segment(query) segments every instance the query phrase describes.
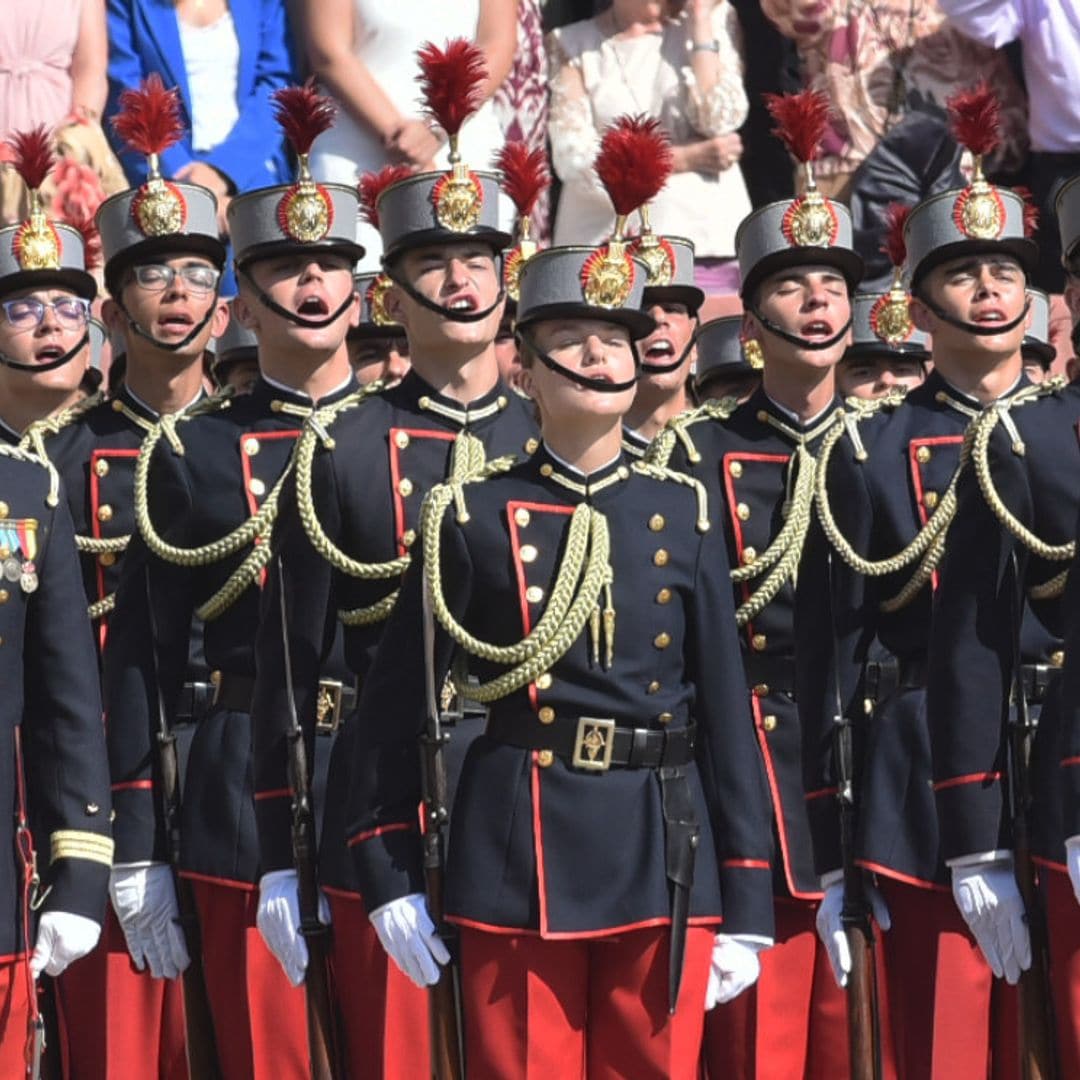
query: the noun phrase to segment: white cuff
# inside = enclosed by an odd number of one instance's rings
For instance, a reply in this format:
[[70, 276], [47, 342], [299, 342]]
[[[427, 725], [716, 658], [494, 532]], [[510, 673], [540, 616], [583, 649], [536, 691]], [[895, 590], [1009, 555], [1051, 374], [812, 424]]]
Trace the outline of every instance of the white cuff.
[[1013, 861], [1013, 852], [1009, 849], [1000, 849], [992, 851], [970, 854], [946, 860], [946, 864], [949, 868], [954, 869], [983, 864], [996, 863], [1008, 864], [1011, 868]]

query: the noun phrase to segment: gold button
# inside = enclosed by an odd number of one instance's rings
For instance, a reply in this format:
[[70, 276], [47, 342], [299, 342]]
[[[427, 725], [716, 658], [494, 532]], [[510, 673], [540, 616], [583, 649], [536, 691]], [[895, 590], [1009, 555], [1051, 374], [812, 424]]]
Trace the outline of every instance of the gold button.
[[551, 767], [554, 759], [554, 755], [552, 751], [547, 749], [538, 750], [536, 760], [538, 765], [543, 768]]
[[757, 553], [755, 548], [751, 546], [748, 546], [743, 549], [741, 556], [742, 563], [746, 565], [752, 564], [757, 559]]
[[500, 410], [506, 408], [508, 404], [508, 400], [504, 395], [500, 395], [497, 400], [496, 404]]
[[656, 693], [660, 690], [661, 686], [660, 682], [653, 680], [655, 681], [650, 682], [647, 688], [647, 693], [651, 695]]
[[0, 589], [0, 604], [6, 603], [9, 599], [9, 595], [8, 590]]
[[1061, 650], [1056, 650], [1050, 654], [1049, 660], [1051, 665], [1056, 668], [1060, 668], [1063, 667], [1065, 660], [1065, 653]]
[[514, 516], [515, 522], [518, 526], [523, 527], [527, 526], [530, 522], [531, 516], [528, 510], [524, 508], [518, 508], [515, 512]]
[[117, 399], [112, 402], [112, 407], [113, 411], [118, 413], [122, 411], [123, 407], [123, 403], [118, 399]]
[[107, 522], [113, 518], [113, 511], [110, 505], [106, 504], [100, 506], [97, 512], [98, 521]]
[[763, 683], [759, 683], [754, 686], [752, 690], [753, 695], [760, 698], [769, 695], [769, 686]]
[[930, 490], [924, 493], [923, 501], [926, 508], [932, 510], [938, 505], [939, 497], [937, 492]]
[[555, 710], [550, 706], [542, 706], [538, 712], [538, 718], [542, 724], [548, 725], [554, 722], [555, 718]]
[[737, 504], [736, 511], [736, 515], [740, 521], [747, 521], [751, 515], [750, 507], [745, 503], [741, 502]]
[[281, 412], [284, 404], [281, 400], [275, 399], [271, 401], [271, 411], [277, 413]]
[[395, 433], [394, 440], [397, 447], [401, 449], [408, 447], [410, 440], [409, 435], [405, 432], [400, 430]]
[[932, 456], [932, 450], [927, 446], [920, 446], [916, 452], [916, 460], [920, 463], [924, 464], [930, 461]]
[[762, 724], [763, 729], [767, 732], [773, 732], [777, 726], [778, 722], [776, 715], [769, 714], [763, 717]]
[[661, 604], [666, 604], [670, 602], [672, 595], [670, 588], [663, 587], [657, 593], [655, 599], [656, 603]]
[[117, 560], [116, 554], [112, 552], [103, 552], [98, 559], [100, 565], [106, 567], [113, 566]]
[[255, 456], [260, 450], [260, 444], [258, 438], [250, 437], [243, 440], [243, 452], [249, 456]]
[[414, 529], [408, 529], [402, 534], [401, 541], [402, 546], [409, 548], [416, 542], [417, 535]]
[[663, 712], [658, 715], [657, 720], [660, 724], [665, 725], [671, 723], [674, 715], [669, 712]]
[[665, 525], [665, 518], [660, 514], [654, 514], [649, 518], [648, 526], [651, 531], [657, 532], [662, 530]]
[[663, 567], [667, 565], [669, 561], [669, 552], [665, 549], [661, 548], [654, 553], [653, 560], [654, 564], [658, 567]]
[[541, 587], [533, 585], [528, 587], [526, 590], [526, 598], [529, 603], [538, 603], [543, 599], [544, 593], [543, 589]]
[[99, 459], [95, 461], [94, 468], [95, 474], [99, 477], [105, 477], [109, 472], [110, 467], [108, 461], [104, 459]]
[[9, 511], [9, 507], [6, 502], [0, 501], [0, 519], [7, 518]]
[[398, 490], [401, 496], [408, 497], [413, 491], [413, 485], [410, 479], [406, 477], [399, 481]]
[[251, 494], [261, 498], [265, 493], [265, 485], [263, 481], [257, 477], [253, 477], [248, 484]]
[[769, 416], [768, 412], [765, 410], [758, 410], [756, 417], [759, 422], [764, 423], [768, 422]]
[[10, 557], [11, 551], [9, 547], [5, 546], [0, 546], [0, 559], [6, 559]]
[[628, 478], [630, 474], [629, 469], [625, 466], [620, 466], [617, 470], [617, 475], [620, 479], [624, 480]]
[[524, 450], [526, 454], [530, 455], [534, 454], [539, 447], [539, 440], [535, 438], [529, 438], [524, 445]]
[[429, 396], [425, 395], [418, 398], [418, 404], [420, 408], [424, 409], [428, 409], [431, 404], [431, 400]]
[[729, 465], [729, 472], [732, 477], [738, 478], [742, 476], [743, 470], [742, 464], [738, 461], [732, 461]]
[[531, 563], [536, 560], [538, 553], [537, 548], [529, 544], [521, 546], [520, 553], [521, 560], [525, 563]]
[[545, 463], [540, 468], [540, 474], [546, 478], [552, 476], [554, 469], [549, 463]]
[[548, 672], [544, 672], [537, 676], [537, 677], [534, 681], [537, 688], [541, 690], [546, 690], [550, 688], [552, 684], [552, 675]]
[[654, 646], [659, 649], [665, 649], [670, 645], [671, 639], [670, 635], [666, 632], [662, 632], [654, 637], [653, 642]]
[[752, 649], [759, 652], [764, 651], [767, 646], [767, 638], [765, 634], [753, 634], [751, 641]]

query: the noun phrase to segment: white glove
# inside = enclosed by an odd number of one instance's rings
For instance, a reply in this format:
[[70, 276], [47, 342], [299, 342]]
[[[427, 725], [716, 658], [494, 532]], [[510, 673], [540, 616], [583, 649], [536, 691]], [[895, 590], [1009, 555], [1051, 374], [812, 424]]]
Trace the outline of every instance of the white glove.
[[1021, 972], [1031, 965], [1031, 946], [1024, 905], [1016, 880], [1011, 857], [987, 862], [969, 862], [952, 865], [952, 890], [956, 904], [995, 975], [1014, 985], [1018, 982]]
[[[825, 894], [816, 914], [817, 933], [827, 952], [836, 982], [842, 988], [846, 987], [852, 964], [849, 941], [841, 919], [844, 895], [843, 880], [836, 880], [826, 885]], [[865, 882], [863, 887], [866, 898], [870, 906], [872, 918], [884, 932], [891, 928], [891, 917], [884, 899], [877, 888], [869, 882]]]
[[437, 983], [440, 977], [440, 966], [449, 963], [450, 955], [437, 933], [428, 911], [425, 895], [418, 893], [404, 896], [380, 906], [369, 914], [369, 919], [384, 949], [406, 976], [421, 989]]
[[101, 934], [101, 926], [90, 918], [76, 914], [59, 911], [49, 911], [42, 915], [39, 923], [35, 946], [30, 962], [31, 971], [35, 980], [43, 971], [50, 976], [58, 976], [74, 961], [88, 954], [96, 946]]
[[[267, 947], [279, 962], [293, 986], [298, 986], [304, 981], [309, 955], [306, 943], [300, 932], [300, 918], [298, 898], [298, 879], [296, 870], [287, 869], [262, 874], [259, 885], [259, 901], [256, 919], [257, 928]], [[320, 890], [319, 899], [319, 920], [328, 927], [331, 922], [329, 905]]]
[[1071, 884], [1078, 903], [1080, 903], [1080, 834], [1067, 838], [1066, 843], [1066, 861]]
[[732, 1000], [755, 983], [760, 975], [760, 963], [758, 952], [770, 946], [763, 943], [745, 941], [723, 934], [717, 934], [714, 940], [705, 1002], [706, 1011]]
[[164, 863], [117, 864], [111, 869], [109, 889], [111, 900], [124, 934], [128, 949], [137, 968], [143, 971], [148, 964], [153, 977], [175, 979], [186, 969], [190, 962], [184, 935], [178, 921], [179, 912], [172, 870]]

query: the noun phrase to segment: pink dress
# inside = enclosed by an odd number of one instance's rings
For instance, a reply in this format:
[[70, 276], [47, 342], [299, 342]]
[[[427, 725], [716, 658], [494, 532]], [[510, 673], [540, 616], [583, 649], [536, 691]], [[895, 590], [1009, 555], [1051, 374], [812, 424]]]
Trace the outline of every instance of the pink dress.
[[82, 0], [35, 0], [5, 4], [0, 24], [0, 139], [8, 137], [15, 131], [26, 130], [43, 123], [50, 129], [56, 128], [70, 112], [72, 96], [71, 61], [78, 37]]

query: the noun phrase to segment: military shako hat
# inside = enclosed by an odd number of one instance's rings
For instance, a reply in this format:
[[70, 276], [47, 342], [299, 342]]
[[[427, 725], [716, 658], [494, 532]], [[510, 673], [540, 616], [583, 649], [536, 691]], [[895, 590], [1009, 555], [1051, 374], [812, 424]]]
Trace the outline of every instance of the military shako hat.
[[1050, 341], [1050, 306], [1048, 294], [1041, 290], [1029, 287], [1031, 324], [1022, 342], [1022, 352], [1025, 359], [1034, 358], [1044, 369], [1048, 370], [1056, 356], [1056, 350]]
[[748, 356], [743, 339], [743, 318], [740, 314], [711, 320], [700, 325], [695, 338], [697, 353], [696, 369], [694, 378], [695, 386], [701, 386], [711, 375], [735, 376], [760, 374], [763, 364], [759, 353], [752, 352]]
[[1080, 174], [1069, 179], [1060, 189], [1055, 199], [1055, 211], [1059, 231], [1062, 263], [1066, 270], [1075, 275], [1080, 274]]
[[258, 341], [255, 334], [241, 324], [231, 304], [230, 305], [230, 318], [225, 330], [213, 343], [215, 358], [211, 368], [215, 373], [222, 367], [241, 360], [257, 359]]
[[115, 133], [131, 149], [148, 157], [148, 179], [137, 188], [123, 191], [102, 202], [95, 216], [105, 259], [105, 279], [111, 293], [118, 296], [121, 273], [133, 264], [180, 253], [202, 254], [220, 269], [225, 262], [225, 246], [219, 238], [216, 200], [212, 192], [200, 185], [163, 179], [160, 169], [160, 155], [179, 140], [183, 132], [177, 89], [166, 89], [157, 73], [149, 75], [139, 87], [123, 91], [119, 98], [120, 110], [112, 122]]
[[685, 304], [691, 316], [696, 316], [705, 298], [704, 292], [694, 284], [694, 246], [691, 240], [680, 237], [654, 234], [645, 224], [647, 211], [642, 207], [643, 229], [634, 246], [634, 255], [645, 263], [648, 270], [648, 280], [644, 290], [643, 304], [647, 309], [650, 305], [671, 302]]
[[354, 281], [361, 300], [361, 315], [360, 326], [349, 329], [348, 334], [349, 339], [380, 338], [405, 338], [405, 328], [391, 319], [386, 307], [386, 295], [393, 283], [384, 272], [368, 272], [355, 275]]

